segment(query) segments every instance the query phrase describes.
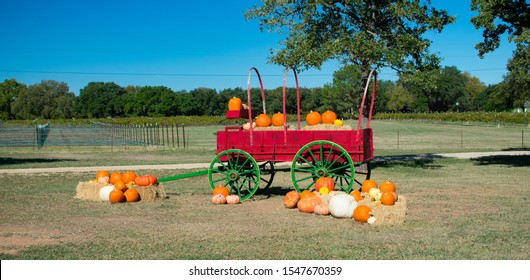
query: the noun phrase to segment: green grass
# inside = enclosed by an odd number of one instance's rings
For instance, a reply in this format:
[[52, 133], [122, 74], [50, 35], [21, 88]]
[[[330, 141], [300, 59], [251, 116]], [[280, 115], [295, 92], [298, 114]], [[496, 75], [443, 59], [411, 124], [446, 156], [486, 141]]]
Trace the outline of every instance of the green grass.
[[[459, 259], [530, 259], [530, 208], [528, 202], [530, 191], [528, 176], [530, 172], [530, 157], [483, 158], [479, 160], [440, 159], [426, 156], [412, 161], [398, 159], [375, 164], [372, 177], [379, 182], [390, 177], [397, 185], [399, 195], [407, 197], [408, 209], [405, 224], [395, 226], [373, 226], [357, 223], [349, 219], [338, 219], [302, 213], [297, 210], [284, 208], [282, 198], [284, 193], [292, 188], [288, 173], [279, 173], [268, 193], [255, 196], [239, 205], [213, 205], [210, 201], [210, 190], [205, 176], [164, 183], [168, 198], [157, 202], [114, 205], [74, 199], [76, 182], [92, 179], [93, 174], [25, 175], [0, 175], [3, 183], [0, 187], [0, 211], [5, 214], [0, 218], [0, 259], [9, 259]], [[161, 177], [189, 171], [145, 170]]]
[[[138, 147], [129, 146], [119, 147], [94, 147], [76, 146], [60, 147], [46, 146], [38, 151], [30, 147], [22, 148], [0, 148], [0, 169], [13, 168], [28, 168], [74, 166], [98, 166], [121, 165], [156, 164], [189, 163], [210, 162], [215, 155], [216, 143], [215, 132], [224, 129], [222, 125], [188, 126], [189, 135], [186, 139], [188, 146], [185, 150], [180, 142], [180, 148], [166, 147], [162, 146]], [[453, 152], [491, 151], [530, 148], [530, 129], [519, 127], [496, 127], [474, 126], [446, 125], [423, 123], [408, 121], [386, 121], [379, 120], [371, 122], [374, 132], [374, 147], [376, 156], [408, 154], [423, 154]], [[355, 128], [357, 123], [349, 120], [345, 123]]]

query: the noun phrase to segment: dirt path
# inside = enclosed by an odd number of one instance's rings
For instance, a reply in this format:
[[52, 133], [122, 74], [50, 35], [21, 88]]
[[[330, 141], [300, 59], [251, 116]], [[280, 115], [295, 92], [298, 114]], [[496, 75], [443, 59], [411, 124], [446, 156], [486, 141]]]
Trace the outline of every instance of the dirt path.
[[[204, 169], [209, 168], [210, 163], [197, 163], [193, 164], [171, 164], [149, 165], [138, 165], [116, 166], [109, 166], [105, 167], [107, 171], [122, 170], [164, 170], [173, 169], [177, 170], [188, 169]], [[102, 168], [98, 166], [94, 166], [92, 167], [67, 167], [45, 168], [35, 168], [13, 169], [0, 169], [0, 174], [20, 174], [43, 173], [55, 173], [76, 172], [78, 173], [85, 172], [89, 173], [96, 172]], [[498, 152], [479, 152], [457, 153], [434, 154], [430, 156], [437, 157], [467, 159], [491, 156], [511, 156], [530, 155], [530, 151], [500, 151]], [[416, 157], [412, 155], [407, 156], [390, 156], [376, 157], [373, 161], [383, 161], [391, 159], [397, 159], [402, 158], [404, 159]]]

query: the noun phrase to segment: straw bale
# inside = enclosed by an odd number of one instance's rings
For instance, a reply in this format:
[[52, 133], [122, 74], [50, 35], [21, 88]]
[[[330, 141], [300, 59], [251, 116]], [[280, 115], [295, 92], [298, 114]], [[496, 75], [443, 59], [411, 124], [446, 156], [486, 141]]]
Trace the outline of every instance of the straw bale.
[[[105, 186], [105, 185], [89, 181], [90, 182], [79, 182], [76, 188], [76, 194], [74, 198], [78, 199], [87, 200], [97, 201], [102, 202], [99, 195], [101, 188]], [[151, 186], [138, 186], [134, 185], [130, 187], [137, 190], [139, 194], [140, 198], [140, 202], [152, 202], [159, 199], [165, 198], [166, 194], [164, 188], [160, 184], [156, 184]]]
[[[255, 131], [281, 131], [285, 128], [282, 126], [269, 126], [267, 127], [256, 127], [252, 129]], [[292, 127], [289, 125], [287, 125], [287, 128], [288, 130]]]
[[76, 194], [75, 198], [78, 199], [86, 200], [101, 201], [99, 196], [100, 190], [104, 185], [96, 182], [92, 182], [90, 181], [88, 182], [79, 182], [76, 188]]
[[352, 127], [348, 125], [339, 126], [332, 124], [317, 124], [319, 125], [306, 126], [301, 129], [304, 130], [352, 130]]
[[370, 197], [366, 197], [362, 200], [357, 203], [360, 205], [366, 205], [372, 209], [372, 214], [376, 219], [375, 225], [380, 224], [392, 224], [390, 225], [402, 224], [404, 223], [407, 210], [407, 205], [405, 196], [399, 194], [398, 200], [395, 204], [391, 206], [383, 205], [384, 204], [376, 205], [376, 202], [370, 201]]

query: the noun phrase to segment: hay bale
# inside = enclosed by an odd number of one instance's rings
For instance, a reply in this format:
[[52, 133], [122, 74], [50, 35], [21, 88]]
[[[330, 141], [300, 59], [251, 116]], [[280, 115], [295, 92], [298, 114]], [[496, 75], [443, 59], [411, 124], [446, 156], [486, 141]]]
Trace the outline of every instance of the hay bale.
[[[269, 126], [267, 127], [257, 127], [253, 128], [253, 131], [281, 131], [285, 128], [282, 126]], [[287, 125], [287, 130], [288, 130], [292, 127], [289, 125]]]
[[100, 190], [104, 185], [94, 182], [88, 181], [90, 182], [79, 182], [76, 188], [76, 196], [73, 198], [85, 200], [101, 201], [99, 196]]
[[[105, 185], [89, 181], [90, 182], [79, 182], [76, 188], [76, 194], [74, 198], [84, 200], [101, 201], [99, 194], [102, 187], [106, 186]], [[138, 186], [134, 185], [130, 187], [137, 190], [139, 194], [140, 198], [140, 202], [152, 202], [159, 199], [165, 198], [166, 194], [163, 186], [157, 184], [150, 186]]]
[[394, 205], [390, 206], [385, 205], [381, 204], [377, 206], [375, 202], [371, 201], [369, 197], [365, 197], [363, 200], [359, 201], [359, 205], [366, 205], [372, 209], [372, 214], [376, 219], [375, 225], [380, 224], [392, 224], [390, 225], [402, 224], [404, 223], [407, 210], [407, 206], [406, 199], [403, 195], [399, 195], [398, 201]]
[[164, 188], [159, 184], [154, 184], [156, 185], [146, 186], [138, 186], [134, 185], [130, 187], [138, 191], [140, 198], [140, 202], [152, 202], [166, 197], [166, 194]]
[[306, 126], [301, 129], [304, 130], [352, 130], [352, 127], [348, 125], [339, 126], [332, 124], [317, 124], [319, 125]]

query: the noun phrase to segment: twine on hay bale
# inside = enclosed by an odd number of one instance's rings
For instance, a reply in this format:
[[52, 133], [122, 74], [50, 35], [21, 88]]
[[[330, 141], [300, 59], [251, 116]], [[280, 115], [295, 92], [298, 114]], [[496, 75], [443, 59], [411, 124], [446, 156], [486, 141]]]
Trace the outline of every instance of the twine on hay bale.
[[[101, 202], [100, 196], [100, 192], [101, 188], [105, 186], [101, 184], [88, 181], [90, 182], [79, 182], [76, 188], [76, 194], [74, 198], [84, 200], [88, 200], [97, 201]], [[138, 186], [134, 185], [129, 187], [137, 190], [139, 194], [140, 198], [140, 202], [152, 202], [159, 199], [165, 198], [166, 194], [164, 188], [158, 184], [148, 186]]]
[[338, 125], [330, 124], [317, 124], [319, 125], [306, 126], [301, 129], [304, 130], [352, 130], [352, 127], [348, 125], [336, 126]]
[[370, 197], [366, 197], [362, 200], [357, 203], [360, 205], [366, 205], [372, 209], [372, 214], [376, 219], [374, 225], [381, 224], [392, 224], [390, 225], [402, 224], [404, 223], [407, 210], [407, 206], [406, 199], [403, 195], [399, 195], [398, 199], [393, 206], [382, 205], [376, 205], [376, 202], [370, 201]]

